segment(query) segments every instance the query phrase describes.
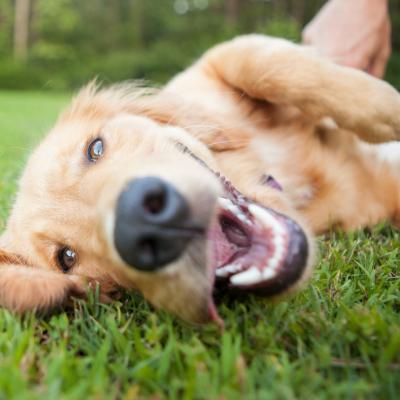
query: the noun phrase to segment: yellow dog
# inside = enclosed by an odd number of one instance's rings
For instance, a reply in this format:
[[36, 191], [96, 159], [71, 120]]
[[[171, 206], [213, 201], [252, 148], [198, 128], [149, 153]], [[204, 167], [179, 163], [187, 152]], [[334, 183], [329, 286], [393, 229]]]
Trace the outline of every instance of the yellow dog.
[[246, 291], [278, 296], [295, 288], [309, 276], [313, 265], [313, 235], [335, 226], [348, 230], [398, 218], [399, 200], [400, 148], [396, 143], [368, 144], [398, 139], [400, 134], [400, 96], [392, 87], [361, 72], [338, 66], [318, 57], [308, 49], [280, 39], [248, 35], [214, 47], [191, 67], [176, 77], [162, 90], [147, 90], [124, 84], [100, 90], [93, 83], [81, 91], [31, 157], [20, 182], [19, 192], [5, 231], [0, 240], [0, 305], [16, 311], [45, 310], [61, 305], [73, 295], [82, 295], [94, 282], [100, 285], [102, 299], [107, 300], [120, 288], [139, 290], [152, 303], [195, 323], [220, 321], [211, 296], [215, 285], [234, 291]]

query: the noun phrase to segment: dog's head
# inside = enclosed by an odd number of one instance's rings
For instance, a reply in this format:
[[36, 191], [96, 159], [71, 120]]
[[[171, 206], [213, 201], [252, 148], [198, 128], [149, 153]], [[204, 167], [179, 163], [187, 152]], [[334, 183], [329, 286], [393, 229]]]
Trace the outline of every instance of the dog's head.
[[[104, 295], [119, 287], [139, 290], [154, 305], [170, 311], [191, 322], [201, 323], [218, 319], [212, 298], [215, 281], [224, 286], [276, 295], [289, 290], [305, 276], [310, 264], [310, 243], [304, 231], [290, 218], [259, 205], [244, 197], [224, 178], [218, 174], [218, 165], [208, 147], [178, 127], [158, 123], [148, 117], [133, 115], [131, 105], [135, 100], [125, 90], [113, 89], [98, 91], [91, 87], [82, 91], [72, 105], [61, 117], [55, 127], [31, 156], [20, 183], [19, 192], [2, 241], [3, 251], [0, 255], [0, 263], [17, 264], [53, 271], [51, 277], [61, 273], [85, 283], [98, 282]], [[13, 301], [5, 304], [18, 310], [18, 293], [14, 293]], [[36, 293], [31, 292], [32, 308], [39, 306], [35, 302]]]

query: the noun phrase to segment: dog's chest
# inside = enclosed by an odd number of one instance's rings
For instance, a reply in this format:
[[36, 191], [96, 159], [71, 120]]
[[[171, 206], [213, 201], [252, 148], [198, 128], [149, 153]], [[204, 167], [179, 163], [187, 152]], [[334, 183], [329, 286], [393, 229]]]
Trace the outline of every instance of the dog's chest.
[[292, 205], [297, 209], [305, 209], [314, 198], [315, 190], [311, 177], [307, 174], [304, 162], [305, 154], [301, 154], [301, 150], [298, 145], [298, 139], [291, 137], [283, 137], [280, 135], [258, 135], [252, 141], [250, 146], [253, 152], [257, 154], [259, 162], [263, 165], [259, 166], [267, 176], [272, 176], [281, 186], [285, 195], [290, 199]]

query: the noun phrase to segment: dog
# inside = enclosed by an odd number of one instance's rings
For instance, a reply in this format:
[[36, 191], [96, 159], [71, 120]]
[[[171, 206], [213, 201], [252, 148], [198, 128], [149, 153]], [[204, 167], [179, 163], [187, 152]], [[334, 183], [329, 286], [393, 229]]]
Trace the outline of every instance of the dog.
[[314, 235], [335, 228], [353, 230], [387, 220], [396, 223], [399, 218], [400, 146], [395, 142], [400, 136], [400, 95], [391, 86], [362, 72], [337, 65], [320, 57], [309, 48], [280, 39], [257, 35], [246, 35], [218, 45], [208, 51], [193, 65], [173, 79], [162, 89], [147, 89], [129, 83], [101, 89], [93, 82], [81, 90], [48, 135], [30, 157], [20, 182], [18, 193], [5, 230], [0, 239], [0, 305], [15, 312], [47, 311], [65, 304], [74, 296], [84, 296], [89, 288], [99, 285], [102, 300], [107, 301], [120, 289], [140, 291], [149, 302], [192, 323], [221, 322], [213, 300], [213, 291], [218, 288], [237, 293], [250, 292], [265, 296], [279, 296], [294, 291], [308, 280], [314, 265]]

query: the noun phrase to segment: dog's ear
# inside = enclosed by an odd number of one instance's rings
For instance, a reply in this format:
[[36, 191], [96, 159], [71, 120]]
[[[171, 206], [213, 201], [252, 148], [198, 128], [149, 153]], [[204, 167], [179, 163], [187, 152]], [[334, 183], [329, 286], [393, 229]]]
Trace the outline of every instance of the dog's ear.
[[32, 311], [42, 313], [61, 306], [67, 303], [72, 296], [79, 297], [84, 296], [84, 289], [75, 281], [70, 276], [50, 270], [42, 269], [31, 266], [30, 267], [22, 257], [0, 249], [0, 306], [17, 313], [24, 313], [28, 311]]

